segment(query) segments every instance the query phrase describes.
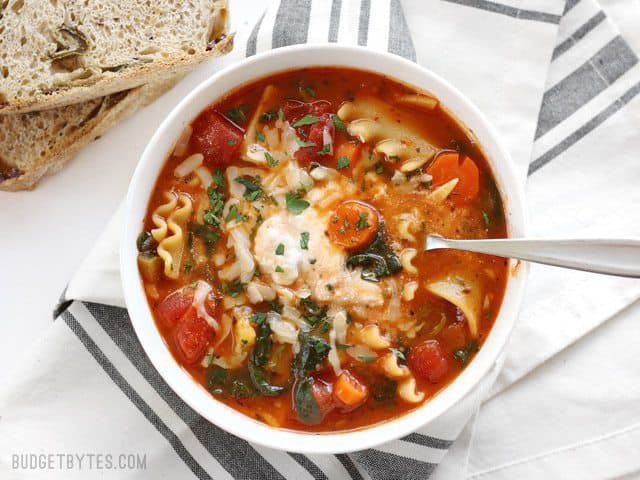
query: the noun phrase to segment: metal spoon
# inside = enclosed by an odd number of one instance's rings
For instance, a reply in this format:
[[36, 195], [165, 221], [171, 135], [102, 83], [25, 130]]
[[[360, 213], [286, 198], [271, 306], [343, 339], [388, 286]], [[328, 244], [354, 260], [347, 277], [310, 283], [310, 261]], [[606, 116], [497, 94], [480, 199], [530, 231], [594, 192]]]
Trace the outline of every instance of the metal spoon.
[[523, 238], [503, 239], [471, 240], [456, 240], [446, 239], [438, 235], [427, 235], [425, 250], [431, 250], [447, 248], [483, 253], [497, 256], [516, 259], [585, 271], [627, 277], [640, 278], [640, 240], [622, 239], [527, 239]]

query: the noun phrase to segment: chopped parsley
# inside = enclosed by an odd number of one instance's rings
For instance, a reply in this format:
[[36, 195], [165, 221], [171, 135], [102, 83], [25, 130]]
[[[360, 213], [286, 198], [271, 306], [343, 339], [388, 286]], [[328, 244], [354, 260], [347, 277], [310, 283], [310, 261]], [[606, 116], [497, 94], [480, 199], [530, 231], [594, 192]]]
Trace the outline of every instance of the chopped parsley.
[[245, 191], [243, 197], [247, 200], [251, 202], [256, 200], [262, 193], [262, 189], [260, 183], [260, 178], [261, 177], [257, 176], [253, 178], [246, 176], [248, 177], [236, 177], [235, 181], [245, 186]]
[[265, 151], [264, 154], [266, 160], [268, 165], [271, 167], [278, 165], [279, 161], [274, 158], [270, 153]]
[[220, 234], [209, 227], [198, 223], [189, 223], [188, 226], [189, 232], [199, 237], [207, 244], [212, 244], [216, 242], [220, 238]]
[[213, 183], [219, 188], [224, 188], [226, 183], [222, 172], [221, 169], [217, 168], [218, 169], [215, 169], [212, 175]]
[[339, 115], [332, 115], [332, 120], [337, 131], [341, 131], [347, 133], [347, 129], [344, 123], [338, 116]]
[[362, 362], [367, 363], [374, 361], [377, 357], [375, 356], [360, 356], [356, 357]]
[[257, 133], [256, 131], [256, 140], [260, 142], [265, 142], [265, 136], [263, 132], [262, 131], [258, 131]]
[[488, 227], [490, 224], [490, 220], [488, 215], [483, 209], [482, 212], [481, 211], [484, 221], [485, 225]]
[[295, 128], [313, 124], [319, 122], [320, 120], [318, 117], [308, 114], [304, 116], [299, 120], [291, 126]]
[[318, 146], [313, 142], [307, 142], [300, 139], [296, 137], [296, 143], [301, 147], [313, 147]]
[[350, 166], [350, 161], [348, 157], [346, 156], [342, 156], [338, 158], [337, 163], [337, 169], [339, 170], [343, 169], [351, 167]]
[[225, 219], [227, 223], [233, 220], [236, 220], [236, 222], [245, 221], [249, 220], [248, 219], [247, 215], [242, 215], [239, 211], [237, 205], [236, 206], [235, 204], [230, 206], [229, 211]]
[[286, 204], [288, 211], [296, 215], [301, 213], [310, 206], [309, 202], [300, 198], [300, 194], [293, 192], [288, 192], [285, 196]]
[[306, 231], [301, 233], [300, 238], [300, 245], [301, 249], [306, 250], [308, 250], [308, 248], [310, 236], [309, 232], [306, 232]]
[[454, 356], [461, 364], [466, 364], [472, 355], [480, 349], [476, 340], [471, 340], [465, 347], [454, 352]]
[[275, 272], [282, 273], [284, 272], [284, 269], [280, 266], [279, 265], [275, 267]]
[[378, 162], [375, 166], [375, 173], [377, 174], [381, 174], [384, 172], [384, 168], [382, 164]]
[[241, 104], [236, 107], [231, 109], [227, 111], [227, 116], [233, 121], [239, 123], [246, 121], [246, 113], [250, 108], [245, 104]]
[[324, 144], [322, 149], [316, 152], [317, 155], [325, 155], [330, 153], [331, 149], [331, 144]]
[[276, 248], [275, 250], [275, 254], [280, 256], [284, 255], [285, 247], [283, 243], [279, 243]]
[[305, 91], [310, 97], [315, 98], [316, 98], [316, 93], [314, 87], [310, 85], [308, 85], [303, 87]]
[[262, 113], [259, 118], [260, 123], [266, 123], [273, 119], [277, 118], [278, 114], [276, 111], [269, 111]]
[[[371, 225], [367, 222], [368, 214], [367, 212], [362, 212], [359, 214], [359, 218], [356, 224], [356, 229], [358, 230], [362, 230], [367, 228]], [[346, 216], [345, 219], [346, 221]]]
[[224, 293], [234, 298], [238, 296], [245, 291], [246, 285], [239, 281], [229, 282], [222, 282], [220, 286], [220, 290]]
[[336, 348], [341, 350], [345, 350], [351, 347], [353, 345], [347, 344], [336, 343]]
[[235, 138], [230, 138], [232, 139], [227, 140], [227, 144], [231, 146], [236, 145], [237, 141]]

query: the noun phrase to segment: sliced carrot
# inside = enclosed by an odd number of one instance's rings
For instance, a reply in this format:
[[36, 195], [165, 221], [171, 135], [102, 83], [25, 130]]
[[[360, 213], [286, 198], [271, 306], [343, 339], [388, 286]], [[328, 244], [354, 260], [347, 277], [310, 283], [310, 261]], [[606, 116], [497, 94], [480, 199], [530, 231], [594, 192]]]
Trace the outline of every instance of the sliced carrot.
[[364, 403], [368, 396], [368, 387], [347, 370], [343, 370], [336, 380], [333, 389], [333, 395], [335, 400], [343, 409], [352, 410], [358, 407]]
[[336, 209], [330, 217], [328, 227], [329, 237], [334, 243], [347, 249], [354, 250], [362, 248], [368, 245], [373, 239], [378, 229], [379, 219], [379, 215], [376, 209], [372, 206], [366, 203], [354, 200], [350, 200], [341, 203]]
[[363, 144], [359, 142], [349, 141], [338, 143], [335, 150], [336, 165], [340, 172], [348, 176], [350, 176], [354, 167], [355, 167], [360, 159]]
[[433, 178], [432, 182], [434, 186], [440, 186], [455, 178], [459, 178], [459, 181], [449, 198], [455, 205], [461, 205], [477, 197], [479, 190], [479, 171], [477, 166], [473, 160], [466, 156], [460, 158], [460, 154], [456, 152], [445, 152], [438, 155], [432, 164], [428, 167], [427, 171]]

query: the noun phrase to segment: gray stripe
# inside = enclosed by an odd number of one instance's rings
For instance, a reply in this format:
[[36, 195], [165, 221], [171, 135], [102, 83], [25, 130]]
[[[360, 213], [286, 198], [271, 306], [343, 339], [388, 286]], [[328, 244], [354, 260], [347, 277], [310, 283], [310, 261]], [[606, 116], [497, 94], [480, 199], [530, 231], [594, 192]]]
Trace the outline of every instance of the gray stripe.
[[348, 472], [350, 476], [353, 480], [364, 480], [354, 463], [351, 459], [347, 454], [335, 454], [336, 457]]
[[105, 372], [120, 389], [156, 429], [159, 433], [163, 435], [177, 454], [185, 463], [198, 479], [212, 479], [209, 475], [191, 455], [181, 441], [175, 434], [156, 414], [151, 408], [124, 378], [118, 371], [113, 364], [105, 355], [95, 343], [73, 315], [67, 309], [61, 313], [62, 318], [67, 325], [77, 337]]
[[370, 11], [371, 5], [370, 0], [361, 0], [358, 33], [358, 45], [365, 46], [367, 45], [368, 37], [369, 20], [370, 16]]
[[263, 13], [259, 20], [254, 27], [248, 39], [246, 49], [246, 57], [254, 56], [257, 52], [257, 38], [262, 22], [264, 18], [265, 14]]
[[342, 2], [341, 0], [333, 0], [330, 15], [330, 21], [328, 37], [328, 41], [333, 43], [337, 42], [340, 21], [340, 17]]
[[516, 8], [487, 0], [443, 0], [448, 2], [475, 8], [520, 19], [536, 21], [554, 24], [559, 24], [561, 16], [543, 12]]
[[555, 48], [552, 55], [552, 60], [555, 60], [559, 56], [568, 50], [597, 26], [605, 20], [606, 16], [603, 11], [600, 11], [579, 28], [568, 38], [556, 47]]
[[441, 449], [445, 450], [449, 448], [453, 443], [453, 441], [447, 440], [425, 435], [415, 432], [405, 436], [402, 440], [413, 443], [432, 448], [437, 449]]
[[306, 456], [301, 454], [295, 453], [288, 453], [293, 459], [310, 473], [315, 479], [320, 480], [328, 480], [327, 476], [326, 476], [322, 470]]
[[640, 82], [631, 88], [604, 110], [543, 155], [531, 163], [529, 167], [528, 176], [534, 173], [577, 142], [586, 135], [592, 131], [633, 99], [640, 91]]
[[579, 0], [566, 0], [565, 8], [563, 14], [564, 15], [565, 14], [574, 7], [581, 1]]
[[437, 465], [433, 463], [419, 461], [409, 457], [405, 457], [373, 449], [369, 449], [351, 454], [363, 467], [372, 478], [378, 478], [388, 480], [424, 480], [430, 477]]
[[398, 55], [415, 62], [416, 60], [416, 53], [405, 18], [402, 7], [401, 6], [399, 0], [390, 0], [390, 18], [388, 48], [389, 52]]
[[307, 43], [311, 6], [311, 0], [281, 0], [278, 10], [272, 34], [272, 49], [289, 45]]
[[580, 67], [549, 90], [544, 94], [535, 137], [537, 139], [559, 124], [614, 82], [636, 64], [638, 60], [635, 54], [621, 37], [617, 36], [608, 43], [590, 59]]
[[142, 348], [132, 327], [127, 311], [122, 308], [93, 303], [83, 302], [97, 321], [149, 383], [183, 421], [187, 424], [194, 435], [202, 444], [234, 478], [254, 478], [285, 479], [280, 473], [257, 452], [253, 448], [249, 443], [228, 433], [207, 421], [187, 405], [166, 383], [153, 366]]

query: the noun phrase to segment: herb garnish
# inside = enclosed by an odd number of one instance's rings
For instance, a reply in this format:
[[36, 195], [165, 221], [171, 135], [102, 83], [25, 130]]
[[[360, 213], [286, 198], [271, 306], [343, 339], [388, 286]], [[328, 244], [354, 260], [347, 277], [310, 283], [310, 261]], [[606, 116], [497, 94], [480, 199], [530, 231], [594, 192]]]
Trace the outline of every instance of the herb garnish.
[[285, 247], [286, 246], [282, 243], [279, 243], [276, 248], [275, 250], [275, 254], [280, 256], [284, 255]]
[[347, 129], [344, 123], [338, 116], [339, 115], [332, 115], [332, 120], [337, 131], [341, 131], [347, 133]]
[[242, 104], [227, 111], [227, 115], [233, 122], [240, 123], [246, 121], [246, 112], [250, 109], [246, 104]]
[[367, 222], [368, 214], [367, 212], [360, 212], [358, 221], [357, 221], [356, 225], [356, 229], [358, 230], [362, 230], [367, 228], [371, 225]]
[[301, 213], [311, 205], [308, 201], [301, 199], [300, 193], [292, 192], [287, 192], [285, 196], [286, 204], [288, 211], [296, 215]]
[[343, 169], [351, 167], [350, 166], [350, 161], [348, 157], [346, 156], [342, 156], [338, 158], [337, 163], [337, 169], [339, 170]]
[[262, 189], [260, 183], [260, 176], [252, 177], [246, 176], [244, 177], [236, 177], [235, 181], [245, 186], [245, 191], [243, 197], [247, 200], [251, 202], [256, 200], [262, 193]]
[[465, 347], [454, 352], [454, 357], [463, 364], [466, 364], [472, 355], [480, 349], [476, 340], [471, 340]]
[[302, 140], [297, 137], [296, 138], [296, 143], [301, 147], [314, 147], [317, 145], [313, 142], [307, 142]]
[[271, 167], [278, 165], [279, 161], [274, 158], [269, 152], [265, 151], [264, 154], [266, 160], [268, 165]]
[[308, 114], [304, 116], [299, 120], [291, 126], [295, 128], [313, 124], [319, 122], [320, 120], [318, 117]]
[[301, 249], [306, 250], [308, 250], [308, 248], [310, 236], [309, 232], [306, 232], [306, 231], [301, 233], [300, 238], [300, 245]]
[[265, 142], [265, 136], [263, 132], [262, 131], [258, 131], [257, 133], [256, 131], [256, 140], [260, 142]]

